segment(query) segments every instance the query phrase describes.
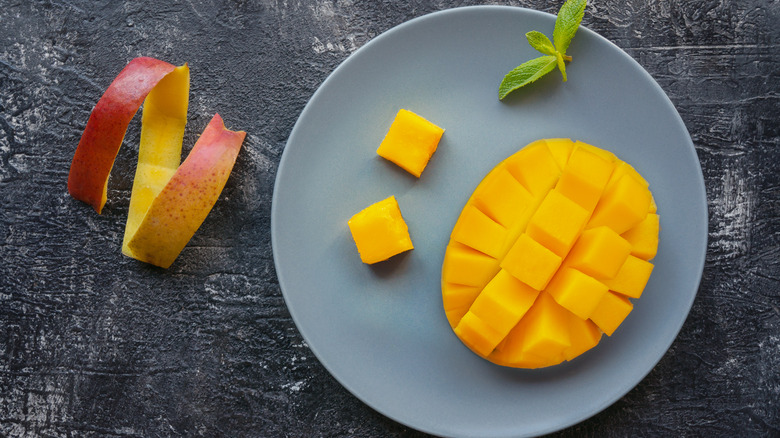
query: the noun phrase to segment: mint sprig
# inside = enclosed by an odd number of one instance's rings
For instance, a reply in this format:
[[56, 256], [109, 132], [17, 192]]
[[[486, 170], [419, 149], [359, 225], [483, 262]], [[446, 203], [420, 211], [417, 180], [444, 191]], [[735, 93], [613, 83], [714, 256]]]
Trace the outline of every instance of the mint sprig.
[[545, 35], [537, 31], [527, 32], [526, 37], [529, 43], [533, 48], [546, 55], [526, 62], [507, 73], [499, 86], [499, 99], [503, 99], [511, 92], [533, 82], [552, 71], [557, 66], [561, 72], [563, 81], [567, 81], [565, 61], [572, 61], [571, 56], [566, 55], [566, 50], [577, 31], [584, 15], [587, 0], [567, 0], [560, 9], [556, 18], [552, 41]]

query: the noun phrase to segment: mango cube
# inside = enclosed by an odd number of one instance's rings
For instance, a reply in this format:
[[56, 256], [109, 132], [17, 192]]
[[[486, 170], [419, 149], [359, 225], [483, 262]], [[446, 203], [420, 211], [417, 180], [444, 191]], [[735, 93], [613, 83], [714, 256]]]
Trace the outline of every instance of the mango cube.
[[445, 130], [411, 111], [401, 109], [397, 114], [387, 133], [376, 152], [382, 157], [394, 163], [413, 175], [419, 178], [436, 149]]
[[566, 360], [571, 360], [596, 346], [602, 337], [602, 333], [596, 324], [589, 320], [580, 318], [569, 312], [569, 324], [570, 346], [563, 353]]
[[591, 277], [573, 268], [565, 268], [555, 275], [548, 286], [546, 290], [555, 300], [559, 304], [582, 319], [587, 319], [598, 305], [604, 295], [608, 290], [607, 286]]
[[587, 227], [592, 228], [604, 225], [608, 226], [620, 235], [643, 220], [646, 216], [651, 203], [651, 196], [649, 191], [640, 181], [628, 174], [624, 174], [612, 186], [607, 189], [595, 209]]
[[489, 175], [474, 194], [474, 205], [495, 221], [508, 228], [517, 221], [532, 202], [533, 198], [529, 191], [522, 185], [503, 166]]
[[600, 198], [615, 166], [613, 163], [584, 148], [577, 148], [572, 152], [556, 186], [558, 191], [590, 212], [592, 212]]
[[535, 195], [540, 195], [546, 193], [556, 182], [561, 172], [545, 141], [541, 140], [529, 145], [508, 159], [506, 161], [507, 168], [512, 175], [530, 192]]
[[469, 310], [472, 304], [481, 291], [482, 287], [459, 285], [460, 284], [442, 283], [442, 297], [446, 316], [450, 325], [454, 327]]
[[485, 321], [492, 327], [503, 334], [502, 338], [512, 329], [533, 304], [537, 297], [538, 292], [517, 279], [502, 269], [484, 288], [473, 303], [470, 311]]
[[456, 225], [453, 230], [451, 237], [454, 241], [461, 243], [493, 257], [499, 257], [504, 241], [506, 234], [506, 229], [483, 213], [477, 208], [471, 205], [467, 205], [462, 212], [460, 217]]
[[459, 338], [471, 349], [480, 355], [485, 356], [491, 353], [497, 344], [500, 342], [504, 335], [497, 331], [484, 321], [471, 312], [467, 312], [460, 320], [454, 331]]
[[502, 268], [519, 280], [536, 290], [540, 290], [544, 289], [561, 264], [562, 258], [534, 240], [526, 234], [522, 234], [505, 256], [500, 264]]
[[500, 269], [498, 260], [485, 254], [457, 242], [451, 242], [447, 249], [445, 262], [442, 268], [442, 272], [443, 280], [450, 283], [460, 284], [470, 286], [484, 287]]
[[559, 306], [549, 294], [541, 293], [537, 300], [520, 323], [523, 327], [522, 351], [528, 354], [541, 357], [555, 357], [562, 356], [564, 350], [571, 345], [566, 310]]
[[619, 161], [616, 165], [612, 175], [605, 189], [606, 190], [611, 189], [614, 184], [618, 182], [622, 177], [622, 176], [627, 174], [631, 176], [647, 189], [650, 186], [646, 179], [644, 179], [634, 167], [623, 161]]
[[586, 223], [589, 213], [580, 206], [556, 190], [550, 190], [528, 223], [527, 232], [529, 236], [549, 249], [559, 256], [564, 257], [573, 245]]
[[622, 294], [632, 298], [640, 298], [654, 267], [653, 264], [635, 256], [629, 255], [614, 278], [602, 281], [611, 290]]
[[592, 313], [590, 318], [603, 332], [609, 336], [613, 334], [618, 327], [626, 318], [633, 308], [633, 304], [627, 298], [611, 292], [607, 292]]
[[481, 291], [481, 287], [449, 283], [442, 284], [443, 301], [445, 310], [455, 309], [463, 307], [469, 308]]
[[566, 166], [569, 158], [574, 148], [575, 144], [571, 139], [565, 138], [557, 138], [555, 139], [546, 139], [545, 141], [558, 167], [563, 170]]
[[651, 260], [657, 254], [658, 244], [658, 237], [660, 230], [660, 219], [658, 215], [654, 213], [649, 213], [644, 220], [621, 235], [625, 239], [631, 244], [631, 254], [645, 260]]
[[474, 302], [471, 308], [458, 323], [455, 328], [456, 333], [464, 334], [471, 339], [466, 343], [473, 349], [487, 356], [500, 343], [534, 303], [539, 293], [501, 270], [486, 286]]
[[380, 262], [400, 253], [413, 249], [413, 245], [406, 225], [397, 202], [394, 196], [390, 197], [371, 205], [353, 216], [347, 223], [363, 262], [369, 264]]
[[607, 279], [615, 276], [629, 255], [632, 248], [630, 243], [606, 226], [603, 226], [583, 231], [568, 256], [566, 261], [567, 265], [577, 269], [597, 279]]
[[523, 368], [549, 367], [573, 359], [596, 346], [604, 333], [611, 335], [634, 307], [629, 298], [639, 298], [648, 281], [653, 265], [645, 260], [654, 257], [658, 244], [658, 215], [648, 184], [635, 169], [609, 152], [588, 144], [567, 139], [548, 139], [534, 142], [501, 162], [481, 181], [464, 207], [453, 229], [442, 267], [442, 295], [446, 317], [457, 336], [475, 353], [498, 365]]
[[575, 148], [579, 148], [587, 150], [600, 156], [607, 161], [615, 162], [620, 161], [615, 154], [605, 149], [600, 148], [581, 141], [576, 141], [574, 145]]

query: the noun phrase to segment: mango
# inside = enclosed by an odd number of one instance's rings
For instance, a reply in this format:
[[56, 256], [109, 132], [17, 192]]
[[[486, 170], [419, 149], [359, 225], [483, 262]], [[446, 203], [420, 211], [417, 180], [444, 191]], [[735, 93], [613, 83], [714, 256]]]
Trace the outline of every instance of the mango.
[[536, 290], [543, 290], [560, 266], [562, 259], [543, 245], [537, 242], [526, 234], [522, 234], [517, 240], [509, 251], [500, 263], [500, 266], [519, 280], [530, 286]]
[[459, 242], [493, 257], [499, 257], [507, 231], [502, 225], [494, 221], [473, 205], [468, 205], [463, 211], [451, 235], [452, 240]]
[[592, 313], [590, 318], [606, 335], [611, 336], [617, 328], [624, 320], [633, 309], [633, 303], [626, 297], [610, 291], [606, 293]]
[[655, 257], [658, 247], [658, 236], [660, 228], [660, 219], [651, 205], [650, 213], [638, 224], [621, 235], [625, 239], [631, 244], [631, 254], [644, 260], [649, 260]]
[[367, 264], [372, 264], [386, 260], [400, 253], [413, 249], [413, 245], [409, 234], [408, 227], [403, 218], [397, 201], [393, 195], [369, 206], [357, 213], [347, 222], [362, 261]]
[[478, 185], [466, 203], [453, 229], [442, 266], [442, 298], [446, 317], [455, 334], [474, 353], [498, 365], [522, 368], [548, 367], [576, 358], [598, 345], [604, 334], [612, 336], [634, 307], [632, 300], [640, 297], [652, 272], [652, 258], [657, 254], [660, 219], [648, 183], [633, 167], [610, 152], [587, 143], [565, 139], [537, 140], [499, 163]]
[[437, 148], [444, 131], [445, 130], [422, 117], [406, 109], [402, 109], [398, 112], [389, 129], [376, 152], [380, 156], [394, 163], [416, 177], [419, 178]]

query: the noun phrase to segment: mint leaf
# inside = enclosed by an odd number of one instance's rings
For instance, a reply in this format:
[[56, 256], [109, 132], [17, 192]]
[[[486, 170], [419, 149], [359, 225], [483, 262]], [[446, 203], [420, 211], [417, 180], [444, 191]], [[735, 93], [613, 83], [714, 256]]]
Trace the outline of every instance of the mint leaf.
[[540, 52], [546, 55], [526, 62], [506, 74], [499, 87], [499, 99], [502, 100], [511, 92], [535, 81], [551, 71], [557, 66], [561, 72], [563, 82], [567, 81], [566, 67], [565, 62], [572, 62], [572, 57], [565, 54], [569, 44], [576, 33], [583, 18], [587, 0], [566, 0], [557, 15], [553, 35], [554, 45], [547, 36], [537, 31], [531, 31], [525, 34], [530, 45]]
[[584, 10], [586, 6], [587, 0], [567, 0], [558, 12], [553, 33], [553, 39], [556, 50], [564, 55], [582, 20], [584, 15]]
[[533, 82], [553, 70], [557, 63], [557, 56], [548, 55], [533, 59], [524, 63], [507, 73], [501, 83], [499, 89], [499, 99], [503, 99], [511, 92]]
[[565, 66], [564, 59], [560, 52], [556, 51], [555, 56], [556, 54], [556, 59], [559, 70], [561, 71], [563, 83], [567, 81], [567, 78]]
[[556, 50], [549, 38], [545, 35], [540, 32], [536, 31], [532, 31], [525, 34], [529, 43], [533, 48], [544, 54], [549, 55], [556, 56]]

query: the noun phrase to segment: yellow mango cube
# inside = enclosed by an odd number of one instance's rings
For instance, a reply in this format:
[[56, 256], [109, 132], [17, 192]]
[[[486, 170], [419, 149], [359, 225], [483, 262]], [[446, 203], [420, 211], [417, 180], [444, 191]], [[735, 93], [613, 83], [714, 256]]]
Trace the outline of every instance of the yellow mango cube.
[[611, 189], [613, 185], [619, 181], [622, 177], [622, 176], [627, 174], [631, 176], [644, 187], [647, 188], [650, 186], [646, 179], [644, 179], [634, 167], [624, 161], [620, 161], [616, 166], [610, 179], [606, 186], [605, 190]]
[[502, 269], [495, 276], [484, 288], [475, 300], [470, 310], [488, 324], [505, 335], [513, 328], [534, 302], [537, 296], [538, 292], [514, 277]]
[[569, 322], [570, 346], [562, 352], [566, 360], [571, 360], [596, 346], [602, 337], [602, 333], [596, 324], [589, 320], [580, 318], [572, 313], [569, 313]]
[[499, 265], [518, 280], [537, 290], [544, 289], [561, 264], [562, 258], [534, 240], [526, 234], [522, 234], [505, 256]]
[[503, 166], [490, 174], [474, 193], [474, 205], [495, 221], [508, 228], [514, 224], [522, 215], [526, 209], [531, 205], [533, 198], [529, 191], [521, 185]]
[[658, 214], [653, 213], [649, 213], [644, 220], [621, 235], [625, 239], [631, 244], [631, 254], [645, 260], [650, 260], [656, 256], [658, 247], [658, 238], [660, 230], [660, 219]]
[[589, 216], [588, 212], [573, 201], [569, 199], [556, 190], [550, 190], [530, 220], [526, 231], [529, 236], [561, 257], [566, 255], [583, 229]]
[[451, 283], [446, 283], [442, 285], [443, 302], [445, 310], [455, 309], [463, 307], [469, 308], [481, 291], [482, 287], [464, 285]]
[[574, 201], [588, 211], [592, 212], [600, 198], [615, 166], [612, 162], [607, 160], [585, 148], [577, 148], [572, 152], [556, 186], [556, 190]]
[[406, 225], [395, 197], [391, 196], [368, 207], [356, 214], [348, 221], [348, 225], [363, 262], [369, 264], [380, 262], [400, 253], [413, 249], [413, 245]]
[[508, 171], [533, 195], [538, 195], [546, 193], [556, 182], [561, 172], [544, 139], [529, 145], [505, 161]]
[[555, 354], [546, 357], [532, 354], [523, 350], [523, 342], [525, 335], [525, 327], [518, 323], [505, 338], [488, 357], [494, 363], [504, 366], [532, 369], [552, 366], [560, 363], [565, 359], [563, 354]]
[[634, 306], [629, 299], [611, 292], [607, 292], [592, 313], [590, 318], [606, 335], [611, 336], [632, 310]]
[[599, 303], [603, 296], [608, 290], [607, 286], [591, 277], [573, 268], [564, 268], [555, 275], [545, 291], [555, 299], [557, 303], [582, 319], [587, 319]]
[[419, 178], [434, 153], [445, 130], [409, 110], [401, 109], [397, 114], [387, 133], [376, 152], [382, 157], [394, 163], [413, 175]]
[[648, 213], [651, 201], [651, 196], [649, 191], [644, 185], [629, 174], [625, 174], [618, 179], [616, 183], [607, 190], [597, 205], [586, 228], [593, 228], [604, 225], [608, 226], [620, 235], [643, 220]]
[[467, 313], [476, 298], [483, 288], [478, 287], [447, 283], [442, 283], [442, 298], [446, 317], [451, 326], [455, 327], [463, 316]]
[[462, 212], [460, 217], [455, 226], [451, 235], [452, 240], [456, 241], [496, 258], [500, 255], [506, 235], [506, 230], [503, 226], [496, 222], [472, 205], [467, 205]]
[[546, 139], [545, 141], [558, 167], [563, 170], [566, 166], [569, 158], [574, 148], [575, 143], [571, 139], [565, 138], [557, 138], [555, 139]]
[[522, 325], [523, 335], [521, 352], [540, 357], [555, 357], [562, 356], [564, 350], [571, 345], [566, 310], [559, 306], [549, 294], [542, 292], [537, 300], [518, 325]]
[[602, 226], [583, 231], [570, 252], [566, 260], [566, 264], [578, 270], [599, 280], [612, 278], [616, 275], [633, 248], [629, 242], [606, 226]]
[[605, 160], [614, 162], [616, 161], [620, 161], [615, 154], [605, 149], [600, 148], [581, 141], [576, 141], [574, 145], [575, 149], [579, 148], [587, 150], [600, 156]]
[[442, 268], [443, 280], [450, 283], [460, 284], [470, 286], [484, 287], [500, 269], [498, 260], [485, 254], [457, 242], [451, 242], [445, 254], [445, 262]]
[[640, 258], [629, 255], [614, 278], [602, 281], [611, 290], [622, 294], [632, 298], [640, 298], [654, 268], [653, 264]]
[[482, 356], [486, 356], [491, 353], [497, 344], [503, 339], [504, 335], [497, 331], [484, 321], [471, 312], [467, 312], [461, 319], [458, 324], [454, 329], [457, 336], [473, 351]]

